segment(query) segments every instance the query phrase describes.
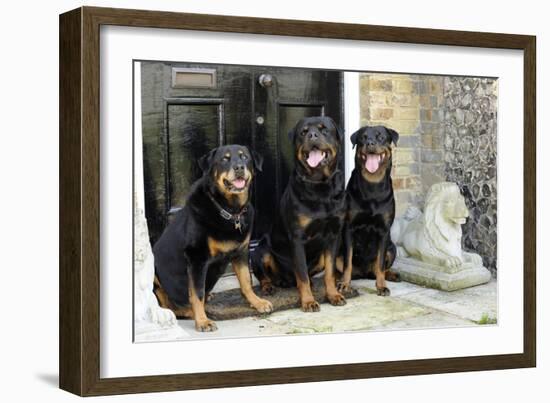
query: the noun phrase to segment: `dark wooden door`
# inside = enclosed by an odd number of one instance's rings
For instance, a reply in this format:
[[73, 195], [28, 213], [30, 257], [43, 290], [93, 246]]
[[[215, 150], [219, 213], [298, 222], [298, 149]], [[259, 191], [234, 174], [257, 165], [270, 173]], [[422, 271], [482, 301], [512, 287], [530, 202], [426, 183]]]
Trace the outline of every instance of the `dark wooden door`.
[[287, 133], [304, 116], [325, 115], [330, 116], [343, 127], [342, 72], [272, 67], [260, 67], [157, 62], [141, 62], [142, 116], [145, 199], [146, 214], [152, 244], [156, 241], [174, 213], [182, 207], [190, 185], [201, 175], [196, 162], [199, 157], [218, 145], [236, 143], [246, 145], [264, 156], [264, 170], [256, 178], [253, 195], [253, 202], [257, 212], [254, 238], [269, 229], [272, 217], [293, 166], [293, 154]]

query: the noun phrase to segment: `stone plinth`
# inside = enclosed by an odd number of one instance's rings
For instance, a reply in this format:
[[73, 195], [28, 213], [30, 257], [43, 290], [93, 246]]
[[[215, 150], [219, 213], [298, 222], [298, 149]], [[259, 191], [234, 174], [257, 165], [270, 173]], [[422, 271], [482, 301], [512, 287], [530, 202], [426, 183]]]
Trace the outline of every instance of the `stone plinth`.
[[435, 265], [412, 258], [408, 257], [398, 257], [392, 266], [393, 270], [399, 272], [402, 280], [426, 287], [447, 291], [453, 291], [487, 283], [491, 280], [491, 273], [484, 267], [474, 263], [468, 262], [459, 267], [452, 268], [444, 266]]

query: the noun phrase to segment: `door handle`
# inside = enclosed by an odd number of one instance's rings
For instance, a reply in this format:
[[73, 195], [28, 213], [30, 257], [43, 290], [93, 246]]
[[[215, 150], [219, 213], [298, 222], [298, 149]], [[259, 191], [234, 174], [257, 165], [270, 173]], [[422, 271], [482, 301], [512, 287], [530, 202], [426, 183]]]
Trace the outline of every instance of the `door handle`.
[[272, 75], [268, 74], [261, 74], [258, 79], [259, 84], [264, 88], [268, 88], [272, 86], [273, 84], [273, 79]]

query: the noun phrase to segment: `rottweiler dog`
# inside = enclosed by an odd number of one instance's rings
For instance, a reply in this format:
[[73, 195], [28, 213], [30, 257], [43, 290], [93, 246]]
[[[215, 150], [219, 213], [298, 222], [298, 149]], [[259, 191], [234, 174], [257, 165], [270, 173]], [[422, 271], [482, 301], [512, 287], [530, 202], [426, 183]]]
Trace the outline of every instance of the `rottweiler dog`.
[[258, 312], [267, 313], [272, 312], [272, 305], [269, 301], [259, 298], [252, 289], [248, 262], [249, 254], [249, 244], [253, 222], [254, 210], [250, 202], [250, 186], [256, 171], [261, 171], [263, 158], [243, 145], [226, 145], [214, 149], [197, 161], [204, 174], [192, 186], [184, 206], [176, 215], [153, 247], [155, 262], [155, 293], [161, 306], [173, 310], [177, 317], [193, 318], [198, 331], [206, 332], [217, 330], [217, 325], [206, 316], [205, 303], [207, 296], [230, 262], [238, 280], [243, 296]]
[[377, 295], [388, 296], [390, 292], [386, 285], [386, 280], [399, 281], [398, 274], [390, 270], [396, 255], [396, 248], [390, 237], [390, 230], [395, 214], [395, 203], [391, 176], [392, 162], [392, 153], [391, 142], [396, 146], [399, 136], [395, 130], [381, 126], [364, 126], [351, 135], [351, 142], [356, 149], [355, 158], [355, 166], [346, 189], [346, 218], [343, 234], [343, 274], [338, 284], [338, 289], [342, 292], [350, 288], [351, 278], [376, 278]]
[[311, 290], [310, 278], [323, 270], [327, 300], [334, 305], [342, 305], [346, 303], [344, 296], [336, 289], [334, 266], [345, 215], [345, 182], [343, 172], [337, 168], [341, 155], [342, 132], [331, 118], [322, 116], [302, 118], [289, 133], [289, 138], [294, 147], [295, 166], [285, 190], [281, 198], [279, 211], [276, 213], [270, 233], [262, 237], [258, 247], [251, 253], [252, 267], [264, 293], [272, 293], [272, 286], [287, 287], [297, 286], [302, 310], [306, 312], [320, 311], [319, 303], [315, 300]]

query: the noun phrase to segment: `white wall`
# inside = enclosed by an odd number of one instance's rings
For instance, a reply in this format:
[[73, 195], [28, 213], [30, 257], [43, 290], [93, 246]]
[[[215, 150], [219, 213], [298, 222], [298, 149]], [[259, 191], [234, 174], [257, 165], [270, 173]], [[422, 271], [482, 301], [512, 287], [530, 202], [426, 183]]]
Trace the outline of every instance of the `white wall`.
[[[344, 72], [344, 95], [345, 117], [345, 128], [346, 137], [348, 137], [360, 128], [360, 73], [356, 72]], [[355, 154], [351, 142], [346, 140], [345, 143], [345, 173], [346, 183], [347, 183], [355, 166], [355, 162], [354, 158]]]
[[[33, 2], [21, 0], [3, 3], [0, 41], [3, 53], [0, 73], [2, 133], [0, 168], [2, 175], [2, 205], [3, 253], [2, 267], [6, 281], [1, 292], [2, 328], [0, 335], [0, 352], [3, 384], [0, 394], [5, 401], [34, 401], [51, 402], [76, 401], [75, 397], [55, 389], [58, 357], [57, 345], [58, 245], [57, 241], [58, 219], [58, 106], [58, 14], [81, 5], [80, 1]], [[550, 138], [541, 134], [550, 132], [550, 125], [541, 112], [549, 109], [549, 79], [545, 71], [550, 71], [550, 31], [542, 1], [526, 0], [521, 3], [462, 1], [449, 8], [436, 0], [424, 3], [399, 0], [392, 2], [360, 2], [356, 0], [324, 1], [241, 1], [221, 2], [213, 0], [181, 1], [146, 0], [90, 1], [90, 5], [315, 20], [534, 34], [538, 35], [538, 135], [539, 173], [550, 172], [550, 158], [542, 159], [544, 151], [550, 152]], [[543, 308], [550, 306], [550, 274], [542, 269], [550, 266], [549, 254], [543, 255], [543, 246], [550, 241], [550, 235], [543, 225], [548, 223], [549, 186], [539, 181], [539, 270], [538, 274], [539, 336], [538, 369], [381, 379], [162, 394], [163, 401], [240, 401], [271, 402], [294, 401], [302, 396], [318, 401], [337, 401], [355, 396], [374, 401], [432, 402], [495, 401], [501, 402], [520, 401], [542, 402], [548, 399], [547, 383], [550, 366], [550, 318]], [[101, 401], [159, 401], [160, 395], [109, 397]]]

